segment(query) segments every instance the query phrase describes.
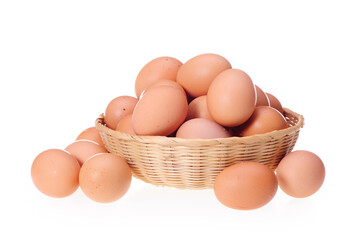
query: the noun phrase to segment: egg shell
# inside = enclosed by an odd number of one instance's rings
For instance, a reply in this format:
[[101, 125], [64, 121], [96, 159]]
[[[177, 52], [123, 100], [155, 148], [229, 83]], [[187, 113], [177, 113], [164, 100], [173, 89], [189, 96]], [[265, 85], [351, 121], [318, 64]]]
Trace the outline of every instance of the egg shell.
[[124, 132], [129, 134], [136, 135], [136, 134], [133, 128], [132, 123], [132, 114], [128, 114], [120, 120], [116, 128], [116, 131]]
[[207, 94], [209, 86], [216, 76], [223, 71], [232, 67], [228, 60], [221, 56], [216, 54], [207, 53], [192, 58], [183, 64], [180, 68], [178, 72], [177, 78], [177, 82], [185, 89], [187, 93], [193, 97], [198, 97]]
[[255, 162], [240, 162], [225, 168], [216, 178], [214, 185], [214, 191], [218, 200], [224, 205], [231, 208], [241, 210], [249, 210], [259, 208], [263, 206], [273, 199], [277, 191], [278, 186], [276, 177], [273, 171], [268, 167], [262, 164]]
[[210, 86], [208, 91], [207, 98], [208, 110], [214, 120], [218, 123], [224, 126], [231, 127], [237, 126], [247, 121], [254, 111], [256, 104], [256, 92], [255, 87], [251, 79], [244, 71], [237, 69], [228, 69], [219, 74], [214, 80]]
[[124, 196], [130, 187], [132, 176], [130, 167], [124, 159], [110, 153], [106, 153], [100, 154], [94, 156], [84, 163], [80, 171], [79, 177], [79, 181], [81, 189], [87, 197], [97, 202], [104, 203], [114, 202]]
[[229, 132], [222, 126], [211, 120], [202, 118], [194, 118], [183, 123], [179, 128], [177, 132], [176, 137], [182, 138], [193, 139], [200, 139], [221, 138], [229, 137], [231, 136]]
[[150, 88], [158, 86], [171, 86], [176, 88], [180, 90], [186, 95], [186, 93], [181, 85], [176, 82], [171, 80], [167, 80], [163, 79], [163, 80], [156, 81], [156, 82], [150, 85], [150, 86], [143, 90], [143, 91], [140, 97], [141, 98]]
[[105, 111], [104, 118], [104, 120], [107, 126], [112, 129], [115, 130], [116, 127], [120, 119], [128, 114], [132, 113], [136, 104], [137, 104], [138, 100], [139, 99], [129, 96], [119, 96], [111, 101], [108, 105]]
[[99, 132], [95, 127], [89, 127], [79, 134], [76, 140], [89, 140], [97, 143], [101, 146], [105, 148], [105, 147]]
[[189, 120], [195, 118], [205, 118], [214, 121], [208, 110], [207, 101], [207, 96], [205, 95], [201, 96], [200, 96], [192, 100], [189, 104], [188, 109], [188, 113], [186, 119], [187, 120]]
[[76, 158], [69, 153], [63, 150], [57, 149], [52, 149], [41, 152], [35, 159], [32, 164], [31, 170], [31, 174], [32, 180], [37, 189], [44, 194], [51, 197], [62, 198], [70, 195], [78, 189], [79, 185], [78, 178], [79, 174], [80, 166]]
[[315, 154], [311, 152], [302, 150], [298, 150], [290, 153], [283, 158], [280, 162], [276, 170], [278, 180], [280, 188], [287, 194], [293, 197], [298, 198], [302, 198], [310, 196], [317, 192], [323, 184], [325, 177], [325, 168], [323, 163], [321, 159]]
[[258, 106], [255, 110], [251, 117], [247, 122], [240, 126], [239, 135], [242, 136], [249, 136], [258, 134], [262, 134], [278, 130], [284, 129], [288, 127], [287, 121], [281, 113], [275, 109], [271, 107], [265, 106]]
[[78, 160], [80, 165], [83, 165], [85, 161], [86, 161], [91, 157], [97, 154], [102, 153], [108, 153], [108, 151], [103, 147], [96, 143], [92, 141], [86, 140], [79, 140], [72, 143], [65, 148], [66, 152], [67, 151]]
[[136, 96], [139, 98], [144, 89], [145, 89], [154, 83], [159, 80], [165, 79], [169, 80], [176, 81], [176, 77], [179, 69], [182, 64], [179, 60], [174, 58], [165, 56], [166, 57], [161, 57], [154, 59], [146, 64], [141, 70], [138, 75], [135, 82], [135, 88]]
[[255, 85], [257, 97], [257, 101], [256, 106], [270, 106], [269, 100], [267, 96], [263, 91], [261, 88], [256, 85]]
[[270, 106], [274, 108], [280, 112], [282, 114], [284, 114], [284, 111], [282, 105], [278, 99], [273, 95], [269, 93], [266, 93], [267, 96], [269, 100], [270, 104]]
[[187, 99], [183, 92], [174, 87], [168, 86], [157, 86], [148, 90], [139, 101], [134, 110], [132, 117], [133, 129], [137, 135], [152, 135], [165, 136], [169, 135], [177, 129], [182, 124], [186, 117], [188, 109]]

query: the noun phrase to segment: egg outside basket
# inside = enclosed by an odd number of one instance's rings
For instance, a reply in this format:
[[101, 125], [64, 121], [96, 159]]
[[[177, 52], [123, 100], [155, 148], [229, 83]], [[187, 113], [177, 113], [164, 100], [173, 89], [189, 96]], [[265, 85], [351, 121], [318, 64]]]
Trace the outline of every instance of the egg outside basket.
[[264, 134], [245, 137], [236, 137], [212, 139], [184, 139], [172, 137], [154, 136], [136, 136], [121, 132], [115, 131], [105, 126], [103, 116], [103, 114], [97, 119], [95, 124], [99, 132], [108, 151], [124, 158], [130, 166], [133, 172], [133, 176], [146, 182], [156, 185], [175, 187], [181, 189], [200, 189], [213, 188], [214, 181], [217, 175], [226, 167], [241, 161], [252, 161], [262, 163], [275, 170], [280, 160], [288, 153], [291, 152], [298, 138], [300, 129], [304, 123], [303, 116], [285, 108], [285, 117], [288, 123], [289, 127], [285, 129]]

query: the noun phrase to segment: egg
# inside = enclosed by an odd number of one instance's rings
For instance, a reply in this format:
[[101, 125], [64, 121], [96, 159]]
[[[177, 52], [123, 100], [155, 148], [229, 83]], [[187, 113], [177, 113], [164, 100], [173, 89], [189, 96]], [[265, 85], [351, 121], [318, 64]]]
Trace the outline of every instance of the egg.
[[229, 132], [222, 126], [211, 120], [202, 118], [196, 118], [189, 120], [182, 124], [179, 128], [177, 132], [176, 137], [182, 138], [193, 139], [199, 139], [222, 138], [229, 137], [231, 136]]
[[188, 109], [188, 113], [186, 119], [187, 120], [189, 120], [195, 118], [205, 118], [211, 120], [213, 120], [208, 110], [207, 101], [207, 96], [205, 95], [203, 96], [201, 96], [194, 99], [189, 103]]
[[148, 90], [138, 102], [134, 110], [132, 118], [133, 129], [137, 135], [152, 135], [165, 136], [169, 135], [177, 129], [182, 124], [186, 117], [188, 109], [187, 99], [183, 92], [174, 87], [168, 86], [157, 86]]
[[287, 194], [293, 197], [298, 198], [302, 198], [310, 196], [319, 190], [323, 183], [325, 178], [325, 168], [323, 163], [321, 159], [315, 154], [309, 151], [299, 150], [290, 153], [283, 158], [280, 162], [276, 170], [279, 185], [282, 190]]
[[195, 98], [199, 96], [206, 95], [209, 87], [211, 83], [218, 74], [227, 69], [231, 69], [231, 65], [228, 60], [219, 55], [209, 53], [196, 56], [184, 63], [180, 68], [177, 75], [177, 81], [186, 91], [189, 95]]
[[147, 91], [148, 90], [153, 87], [158, 86], [171, 86], [176, 88], [180, 90], [186, 95], [185, 91], [184, 90], [181, 85], [180, 86], [177, 82], [170, 80], [160, 80], [150, 85], [150, 86], [143, 90], [143, 91], [140, 97], [141, 98]]
[[89, 127], [79, 134], [76, 140], [89, 140], [97, 143], [101, 146], [105, 148], [104, 144], [98, 130], [94, 127]]
[[132, 123], [132, 114], [128, 114], [120, 120], [116, 128], [116, 131], [124, 132], [129, 134], [136, 135], [133, 128]]
[[124, 196], [130, 187], [132, 176], [131, 170], [126, 161], [120, 157], [107, 152], [103, 154], [99, 154], [94, 156], [84, 163], [80, 171], [79, 180], [80, 187], [84, 194], [91, 199], [97, 202], [104, 203], [114, 202]]
[[271, 107], [265, 106], [258, 106], [255, 110], [251, 117], [247, 122], [240, 126], [239, 135], [242, 136], [248, 136], [267, 133], [276, 130], [280, 130], [288, 127], [287, 122], [283, 115], [278, 111]]
[[278, 99], [273, 95], [269, 93], [266, 93], [267, 96], [269, 100], [270, 104], [270, 106], [274, 108], [280, 112], [282, 114], [284, 113], [282, 105]]
[[272, 200], [276, 193], [278, 188], [277, 179], [273, 171], [268, 167], [260, 163], [254, 162], [240, 162], [225, 168], [216, 178], [214, 185], [214, 191], [217, 198], [222, 204], [230, 208], [241, 210], [248, 210], [260, 208]]
[[257, 101], [256, 106], [270, 106], [269, 100], [267, 96], [263, 91], [263, 90], [256, 85], [255, 85], [257, 97]]
[[237, 69], [228, 69], [219, 74], [210, 85], [207, 96], [207, 102], [209, 113], [216, 122], [227, 127], [234, 127], [242, 124], [250, 118], [256, 106], [256, 92], [255, 87], [251, 79], [244, 71]]
[[134, 108], [138, 101], [139, 100], [135, 98], [130, 96], [120, 96], [118, 97], [113, 99], [107, 106], [104, 116], [104, 120], [107, 126], [112, 129], [115, 130], [116, 127], [120, 119], [126, 115], [133, 112]]
[[67, 151], [78, 160], [80, 165], [84, 164], [84, 162], [88, 160], [88, 159], [96, 154], [103, 153], [108, 153], [108, 151], [103, 147], [96, 143], [92, 141], [86, 140], [79, 140], [72, 143], [65, 148], [66, 152]]
[[80, 166], [76, 158], [67, 152], [63, 150], [57, 149], [51, 149], [41, 152], [35, 159], [32, 164], [31, 170], [31, 174], [32, 180], [37, 189], [44, 194], [51, 197], [62, 198], [70, 195], [75, 192], [78, 188], [79, 184], [78, 179], [79, 174]]
[[160, 57], [155, 59], [154, 59], [146, 64], [141, 70], [138, 75], [135, 82], [135, 88], [136, 96], [139, 98], [144, 89], [145, 89], [154, 83], [159, 80], [165, 79], [169, 80], [176, 81], [176, 77], [179, 69], [182, 64], [179, 60], [171, 57]]

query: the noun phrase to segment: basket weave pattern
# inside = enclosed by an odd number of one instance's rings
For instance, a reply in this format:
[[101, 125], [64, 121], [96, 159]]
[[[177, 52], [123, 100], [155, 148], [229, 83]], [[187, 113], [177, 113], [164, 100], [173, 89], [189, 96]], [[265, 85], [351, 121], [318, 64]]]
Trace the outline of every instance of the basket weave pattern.
[[105, 145], [108, 151], [124, 158], [130, 166], [133, 172], [133, 176], [146, 182], [152, 184], [179, 188], [180, 189], [200, 189], [213, 188], [213, 184], [216, 177], [224, 168], [240, 161], [255, 161], [266, 165], [273, 169], [275, 169], [282, 158], [292, 150], [298, 138], [300, 129], [303, 125], [303, 116], [288, 109], [285, 109], [285, 116], [289, 126], [287, 129], [275, 131], [265, 134], [246, 137], [236, 137], [212, 139], [184, 139], [172, 137], [152, 136], [137, 136], [112, 130], [104, 125], [103, 114], [96, 121], [96, 127], [99, 131]]

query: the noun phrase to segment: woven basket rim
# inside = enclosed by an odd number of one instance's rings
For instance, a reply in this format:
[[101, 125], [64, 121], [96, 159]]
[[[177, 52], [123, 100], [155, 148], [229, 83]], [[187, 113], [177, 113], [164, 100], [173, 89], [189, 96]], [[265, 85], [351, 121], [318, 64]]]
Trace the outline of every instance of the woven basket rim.
[[245, 143], [250, 143], [257, 142], [274, 139], [275, 138], [286, 135], [304, 126], [304, 119], [302, 115], [292, 111], [287, 108], [283, 108], [284, 112], [293, 116], [297, 118], [298, 122], [293, 126], [280, 130], [276, 130], [268, 133], [255, 135], [251, 136], [241, 137], [234, 136], [226, 138], [200, 139], [186, 139], [177, 137], [157, 136], [145, 136], [133, 135], [123, 132], [113, 130], [104, 125], [104, 113], [100, 114], [100, 116], [96, 119], [95, 124], [96, 128], [108, 134], [120, 139], [139, 142], [166, 145], [210, 145], [222, 143], [236, 143], [240, 144]]

